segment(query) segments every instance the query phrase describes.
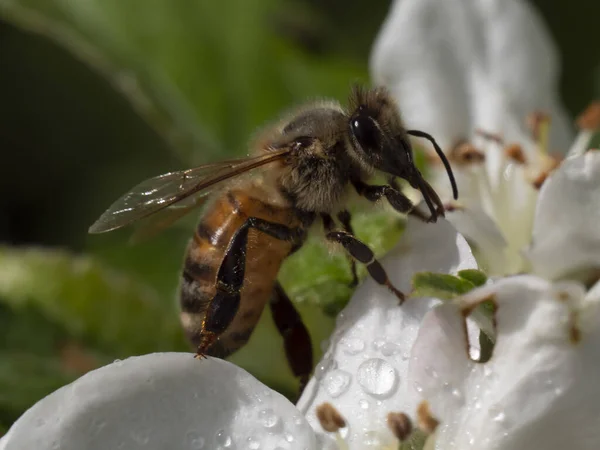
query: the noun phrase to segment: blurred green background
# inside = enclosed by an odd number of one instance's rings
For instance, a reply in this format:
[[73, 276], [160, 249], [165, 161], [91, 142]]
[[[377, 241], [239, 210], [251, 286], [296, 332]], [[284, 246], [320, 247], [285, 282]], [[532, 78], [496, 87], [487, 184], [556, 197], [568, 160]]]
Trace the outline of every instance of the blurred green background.
[[[389, 1], [299, 0], [233, 0], [218, 2], [189, 0], [0, 0], [0, 330], [0, 435], [30, 405], [54, 389], [97, 366], [126, 356], [157, 351], [189, 351], [179, 328], [175, 296], [182, 256], [195, 216], [140, 246], [127, 246], [127, 232], [88, 237], [87, 228], [111, 202], [143, 178], [176, 169], [247, 152], [245, 141], [256, 128], [299, 101], [324, 96], [344, 101], [351, 83], [368, 80], [369, 49], [389, 7]], [[600, 94], [600, 69], [596, 34], [600, 3], [587, 0], [560, 1], [536, 0], [536, 4], [548, 24], [563, 56], [562, 97], [573, 116]], [[315, 239], [286, 264], [280, 277], [309, 324], [316, 352], [331, 329], [335, 315], [350, 295], [348, 266], [341, 255], [328, 256], [327, 250]], [[275, 388], [292, 396], [296, 385], [287, 368], [268, 313], [250, 343], [232, 359]], [[398, 236], [397, 219], [382, 212], [368, 217], [358, 214], [355, 223], [358, 233], [380, 253]]]

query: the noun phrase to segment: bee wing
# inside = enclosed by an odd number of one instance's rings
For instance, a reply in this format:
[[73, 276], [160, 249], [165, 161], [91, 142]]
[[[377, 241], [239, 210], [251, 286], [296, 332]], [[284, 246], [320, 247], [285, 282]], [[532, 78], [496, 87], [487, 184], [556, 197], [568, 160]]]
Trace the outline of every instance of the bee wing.
[[[177, 219], [193, 209], [201, 203], [203, 198], [219, 183], [266, 164], [282, 158], [290, 151], [285, 149], [254, 157], [245, 158], [204, 165], [192, 169], [164, 174], [144, 181], [136, 186], [110, 206], [90, 228], [89, 233], [101, 233], [117, 229], [167, 209], [165, 216], [171, 216]], [[175, 221], [171, 220], [169, 224]]]
[[[164, 230], [189, 213], [193, 210], [202, 206], [208, 198], [208, 195], [192, 195], [185, 200], [172, 205], [137, 221], [133, 224], [134, 228], [129, 239], [129, 244], [138, 244], [146, 241], [154, 237]], [[208, 193], [212, 191], [210, 188], [203, 192]]]

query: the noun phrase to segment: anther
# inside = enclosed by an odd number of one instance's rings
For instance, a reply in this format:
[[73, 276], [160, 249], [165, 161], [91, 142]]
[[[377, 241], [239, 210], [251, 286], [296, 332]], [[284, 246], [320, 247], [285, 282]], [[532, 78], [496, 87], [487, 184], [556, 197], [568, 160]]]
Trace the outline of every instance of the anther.
[[595, 101], [586, 108], [583, 113], [579, 115], [576, 121], [578, 127], [583, 130], [591, 131], [595, 131], [600, 130], [600, 101]]
[[344, 428], [347, 424], [337, 409], [330, 403], [326, 402], [316, 407], [316, 415], [322, 428], [327, 432], [336, 433], [340, 428]]
[[413, 428], [412, 423], [409, 417], [404, 413], [390, 412], [387, 417], [387, 425], [397, 439], [402, 442], [408, 439], [412, 432]]
[[417, 408], [417, 420], [419, 428], [423, 431], [429, 434], [433, 433], [439, 424], [439, 422], [431, 413], [429, 405], [427, 401], [422, 401]]
[[522, 148], [519, 144], [511, 144], [505, 148], [505, 155], [510, 159], [520, 164], [526, 164], [527, 160], [526, 159], [525, 154]]
[[450, 152], [449, 156], [450, 160], [459, 164], [467, 165], [468, 164], [476, 164], [481, 163], [485, 160], [485, 156], [483, 152], [479, 150], [473, 145], [469, 142], [463, 141], [454, 146]]

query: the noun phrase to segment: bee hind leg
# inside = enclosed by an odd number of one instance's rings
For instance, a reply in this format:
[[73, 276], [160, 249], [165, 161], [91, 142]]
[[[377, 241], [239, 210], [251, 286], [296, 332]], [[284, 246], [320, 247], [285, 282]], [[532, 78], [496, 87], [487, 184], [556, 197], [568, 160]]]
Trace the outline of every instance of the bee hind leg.
[[326, 239], [341, 244], [350, 255], [357, 260], [365, 265], [370, 276], [379, 284], [387, 287], [391, 292], [395, 294], [401, 304], [405, 301], [405, 295], [392, 285], [383, 267], [377, 259], [371, 249], [357, 238], [348, 232], [342, 231], [333, 231], [326, 234]]
[[296, 309], [278, 281], [275, 286], [272, 298], [270, 304], [271, 313], [276, 326], [280, 334], [284, 340], [284, 345], [287, 361], [293, 373], [300, 381], [299, 396], [301, 395], [308, 381], [308, 379], [313, 367], [313, 357], [311, 339], [308, 331]]
[[216, 293], [208, 305], [201, 333], [200, 343], [197, 349], [197, 357], [201, 358], [206, 355], [209, 349], [232, 322], [239, 308], [242, 289], [245, 275], [246, 257], [249, 230], [253, 228], [278, 239], [294, 241], [303, 236], [304, 230], [299, 228], [291, 228], [285, 225], [267, 221], [256, 217], [249, 217], [233, 236], [217, 273]]

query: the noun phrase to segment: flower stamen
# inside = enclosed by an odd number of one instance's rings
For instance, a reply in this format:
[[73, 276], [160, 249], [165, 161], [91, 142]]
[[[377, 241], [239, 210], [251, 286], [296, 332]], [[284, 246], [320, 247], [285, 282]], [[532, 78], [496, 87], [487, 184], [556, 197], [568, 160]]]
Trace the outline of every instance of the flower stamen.
[[517, 144], [511, 144], [505, 148], [505, 154], [508, 158], [517, 163], [523, 165], [527, 164], [527, 160], [525, 154], [521, 145]]
[[577, 136], [568, 153], [567, 156], [572, 156], [581, 155], [587, 151], [594, 134], [600, 130], [600, 101], [596, 101], [591, 104], [583, 113], [579, 115], [576, 121], [577, 125], [580, 129], [580, 131]]
[[412, 433], [413, 428], [412, 423], [410, 419], [405, 413], [399, 412], [390, 412], [387, 417], [387, 425], [397, 439], [401, 442], [403, 442], [409, 438]]
[[439, 425], [439, 421], [432, 415], [429, 405], [428, 401], [422, 401], [417, 408], [417, 422], [420, 429], [426, 433], [429, 434], [433, 433]]
[[335, 436], [337, 446], [341, 450], [348, 450], [347, 444], [340, 432], [340, 429], [346, 428], [346, 422], [339, 411], [330, 403], [326, 402], [316, 407], [316, 416], [321, 426], [326, 432], [333, 433]]

